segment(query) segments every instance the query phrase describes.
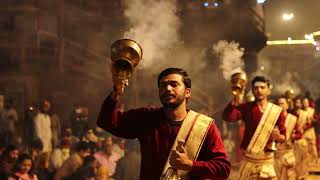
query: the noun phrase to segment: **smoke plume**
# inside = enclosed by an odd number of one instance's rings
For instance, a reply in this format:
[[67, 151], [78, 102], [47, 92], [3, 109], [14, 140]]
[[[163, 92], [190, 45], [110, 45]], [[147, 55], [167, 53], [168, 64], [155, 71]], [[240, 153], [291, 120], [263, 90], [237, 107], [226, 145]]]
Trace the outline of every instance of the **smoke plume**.
[[295, 95], [297, 95], [301, 93], [301, 86], [302, 85], [298, 84], [300, 77], [298, 73], [294, 71], [288, 71], [287, 67], [289, 67], [287, 63], [284, 59], [278, 58], [279, 59], [274, 58], [272, 59], [267, 56], [264, 52], [263, 52], [258, 55], [258, 60], [257, 71], [253, 73], [253, 76], [260, 75], [265, 76], [271, 80], [272, 88], [273, 86], [272, 93], [278, 95], [286, 93], [284, 92], [288, 90], [293, 90]]
[[222, 70], [223, 76], [226, 80], [229, 80], [232, 74], [236, 72], [243, 72], [244, 64], [242, 57], [244, 52], [244, 49], [239, 47], [239, 43], [233, 42], [228, 42], [224, 40], [220, 40], [220, 41], [213, 45], [212, 50], [213, 54], [219, 59], [220, 63], [219, 68]]
[[296, 79], [294, 74], [289, 72], [286, 72], [281, 78], [280, 76], [280, 80], [276, 81], [273, 86], [274, 86], [274, 90], [273, 88], [274, 93], [278, 94], [282, 94], [286, 91], [289, 90], [293, 90], [294, 94], [297, 95], [301, 93], [301, 90], [299, 86], [296, 82], [297, 82], [297, 79]]
[[164, 0], [160, 1], [140, 0], [125, 0], [126, 8], [124, 13], [126, 18], [129, 20], [130, 28], [126, 33], [125, 31], [124, 37], [132, 39], [138, 42], [142, 47], [144, 52], [140, 67], [148, 67], [161, 63], [164, 59], [168, 58], [171, 50], [180, 43], [179, 38], [178, 32], [181, 24], [179, 19], [176, 14], [177, 10], [176, 0]]

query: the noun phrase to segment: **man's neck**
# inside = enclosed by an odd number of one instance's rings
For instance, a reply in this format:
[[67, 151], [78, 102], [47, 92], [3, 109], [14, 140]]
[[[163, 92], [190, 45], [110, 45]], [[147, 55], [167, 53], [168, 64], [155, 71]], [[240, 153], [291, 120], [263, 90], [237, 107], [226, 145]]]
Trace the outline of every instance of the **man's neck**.
[[263, 112], [267, 106], [268, 102], [267, 98], [263, 98], [265, 99], [258, 100], [256, 101], [258, 106], [260, 107]]
[[172, 121], [180, 121], [184, 119], [187, 114], [186, 106], [184, 105], [180, 105], [180, 106], [174, 109], [172, 109], [164, 108], [165, 113], [166, 117]]

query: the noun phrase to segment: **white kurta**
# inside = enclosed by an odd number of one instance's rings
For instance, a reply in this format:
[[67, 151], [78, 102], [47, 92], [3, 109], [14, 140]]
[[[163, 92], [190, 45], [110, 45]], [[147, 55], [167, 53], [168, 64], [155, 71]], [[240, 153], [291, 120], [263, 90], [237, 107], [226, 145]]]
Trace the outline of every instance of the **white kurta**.
[[52, 138], [51, 123], [50, 116], [46, 114], [42, 113], [38, 113], [35, 117], [34, 119], [35, 131], [36, 137], [40, 138], [43, 144], [43, 152], [47, 152], [52, 150]]

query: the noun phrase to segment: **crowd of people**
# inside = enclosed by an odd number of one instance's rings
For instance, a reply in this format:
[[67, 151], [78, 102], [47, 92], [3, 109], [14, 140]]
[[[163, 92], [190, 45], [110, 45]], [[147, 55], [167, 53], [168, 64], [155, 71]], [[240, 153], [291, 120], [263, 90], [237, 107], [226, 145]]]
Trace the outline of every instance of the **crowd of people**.
[[[305, 96], [298, 95], [294, 97], [289, 91], [278, 97], [270, 96], [270, 82], [264, 77], [257, 76], [252, 81], [252, 97], [248, 97], [241, 101], [236, 97], [225, 107], [222, 118], [217, 117], [218, 122], [221, 118], [227, 122], [243, 122], [232, 124], [226, 123], [220, 128], [222, 139], [216, 125], [212, 119], [200, 114], [195, 117], [208, 122], [202, 139], [204, 143], [203, 147], [198, 146], [199, 156], [192, 160], [186, 153], [186, 149], [192, 150], [187, 143], [181, 144], [178, 133], [180, 128], [193, 112], [186, 109], [186, 104], [191, 92], [191, 80], [183, 69], [170, 68], [163, 71], [159, 76], [158, 82], [160, 99], [164, 107], [160, 108], [149, 107], [125, 111], [118, 109], [118, 101], [124, 90], [122, 81], [119, 90], [113, 90], [103, 103], [96, 127], [89, 127], [88, 108], [75, 104], [68, 123], [62, 123], [58, 114], [53, 112], [51, 102], [47, 99], [42, 101], [38, 106], [34, 104], [26, 109], [25, 114], [17, 114], [13, 101], [0, 95], [0, 178], [6, 180], [20, 179], [27, 180], [106, 180], [110, 179], [121, 180], [157, 179], [166, 175], [166, 171], [162, 171], [164, 167], [186, 170], [189, 174], [190, 178], [205, 177], [209, 178], [218, 177], [223, 179], [228, 178], [231, 166], [229, 159], [241, 174], [236, 179], [257, 179], [261, 177], [284, 179], [302, 179], [306, 177], [309, 167], [317, 161], [320, 150], [320, 100], [314, 101], [307, 92]], [[264, 117], [265, 112], [274, 113], [273, 117]], [[271, 126], [263, 130], [265, 124]], [[194, 132], [190, 130], [188, 137]], [[195, 121], [192, 126], [198, 126]], [[202, 132], [198, 128], [197, 133]]]
[[[97, 127], [89, 127], [88, 108], [79, 105], [75, 105], [69, 123], [61, 122], [58, 114], [52, 112], [51, 103], [49, 100], [43, 100], [38, 106], [35, 104], [27, 108], [25, 114], [18, 114], [14, 106], [13, 101], [0, 95], [0, 179], [7, 180], [21, 179], [26, 180], [95, 180], [130, 179], [135, 180], [139, 179], [140, 155], [139, 144], [137, 140], [127, 140], [119, 138]], [[127, 168], [132, 166], [135, 168]]]

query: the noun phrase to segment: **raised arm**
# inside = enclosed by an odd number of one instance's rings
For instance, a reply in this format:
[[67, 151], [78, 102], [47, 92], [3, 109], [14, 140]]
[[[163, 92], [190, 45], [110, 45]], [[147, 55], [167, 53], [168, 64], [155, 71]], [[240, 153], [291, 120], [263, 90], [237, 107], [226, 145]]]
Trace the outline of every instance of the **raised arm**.
[[244, 108], [245, 105], [243, 104], [238, 104], [234, 102], [234, 100], [231, 102], [230, 102], [224, 110], [223, 113], [223, 120], [230, 122], [235, 122], [239, 120], [243, 119], [243, 115], [242, 112]]
[[124, 112], [119, 112], [118, 107], [119, 99], [112, 99], [111, 95], [109, 95], [102, 104], [100, 112], [97, 121], [97, 125], [107, 131], [119, 137], [126, 138], [138, 138], [140, 134], [146, 130], [146, 128], [150, 123], [150, 119], [153, 117], [148, 117], [150, 113], [147, 113], [153, 110], [152, 108], [146, 108], [134, 109]]

